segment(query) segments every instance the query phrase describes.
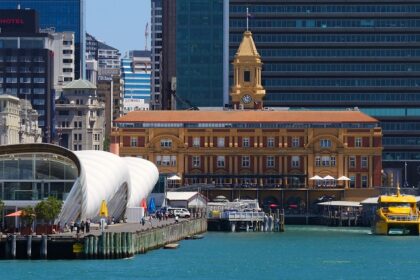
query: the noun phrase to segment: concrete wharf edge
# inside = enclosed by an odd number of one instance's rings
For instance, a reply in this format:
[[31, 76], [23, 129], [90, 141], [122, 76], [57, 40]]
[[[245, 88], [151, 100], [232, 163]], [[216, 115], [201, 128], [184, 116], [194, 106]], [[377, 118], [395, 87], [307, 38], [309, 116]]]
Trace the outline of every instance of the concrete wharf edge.
[[0, 259], [113, 259], [128, 258], [140, 253], [145, 253], [150, 250], [161, 248], [170, 243], [174, 243], [189, 236], [202, 233], [207, 231], [207, 219], [198, 219], [184, 220], [180, 222], [158, 227], [150, 228], [146, 230], [129, 232], [123, 231], [119, 232], [107, 231], [100, 235], [86, 235], [80, 238], [69, 236], [50, 235], [36, 236], [22, 236], [10, 235], [5, 238], [0, 237]]

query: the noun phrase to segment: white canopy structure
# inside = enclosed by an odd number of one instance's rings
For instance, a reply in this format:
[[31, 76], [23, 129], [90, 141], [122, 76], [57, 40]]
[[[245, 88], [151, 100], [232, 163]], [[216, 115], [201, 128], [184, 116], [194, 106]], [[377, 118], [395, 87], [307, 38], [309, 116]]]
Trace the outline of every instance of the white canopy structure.
[[94, 219], [98, 216], [102, 200], [106, 201], [110, 217], [121, 218], [126, 208], [131, 207], [140, 206], [141, 201], [149, 195], [157, 181], [159, 176], [157, 167], [149, 161], [139, 158], [130, 157], [128, 158], [122, 158], [114, 154], [102, 151], [76, 151], [74, 153], [80, 161], [80, 174], [64, 203], [63, 207], [58, 220], [62, 223], [68, 223], [77, 219], [86, 220], [87, 218]]
[[339, 181], [351, 181], [351, 179], [345, 176], [342, 176], [337, 179]]
[[323, 180], [325, 179], [319, 176], [320, 175], [316, 175], [308, 179], [313, 180]]
[[326, 176], [321, 179], [326, 180], [335, 180], [335, 178], [329, 175]]

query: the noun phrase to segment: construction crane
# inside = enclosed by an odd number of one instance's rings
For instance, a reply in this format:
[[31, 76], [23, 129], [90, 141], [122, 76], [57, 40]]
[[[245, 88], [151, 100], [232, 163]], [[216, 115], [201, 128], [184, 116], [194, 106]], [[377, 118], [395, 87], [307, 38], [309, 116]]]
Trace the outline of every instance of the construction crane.
[[148, 22], [146, 23], [145, 32], [145, 50], [147, 50], [147, 45], [149, 33], [148, 30]]

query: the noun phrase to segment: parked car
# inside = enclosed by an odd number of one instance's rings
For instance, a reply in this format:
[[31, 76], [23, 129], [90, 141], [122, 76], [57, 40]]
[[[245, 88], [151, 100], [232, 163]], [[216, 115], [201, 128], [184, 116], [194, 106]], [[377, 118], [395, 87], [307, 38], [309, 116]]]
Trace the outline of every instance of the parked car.
[[190, 213], [187, 209], [183, 208], [179, 208], [181, 209], [174, 209], [173, 214], [174, 212], [174, 216], [177, 216], [181, 218], [188, 218], [192, 215]]

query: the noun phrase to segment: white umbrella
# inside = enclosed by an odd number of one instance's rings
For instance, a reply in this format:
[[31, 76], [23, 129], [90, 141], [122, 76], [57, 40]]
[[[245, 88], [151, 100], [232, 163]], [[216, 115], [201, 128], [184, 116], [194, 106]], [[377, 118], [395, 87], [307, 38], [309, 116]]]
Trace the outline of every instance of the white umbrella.
[[308, 179], [313, 180], [321, 180], [325, 179], [317, 175], [314, 176]]
[[350, 181], [351, 179], [345, 176], [342, 176], [337, 179], [339, 181]]
[[335, 180], [335, 178], [329, 175], [326, 176], [322, 178], [325, 180]]
[[174, 175], [166, 179], [171, 180], [180, 180], [182, 179], [178, 176], [176, 175]]

